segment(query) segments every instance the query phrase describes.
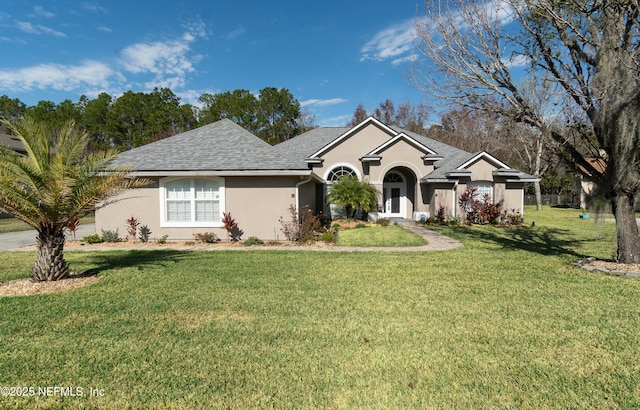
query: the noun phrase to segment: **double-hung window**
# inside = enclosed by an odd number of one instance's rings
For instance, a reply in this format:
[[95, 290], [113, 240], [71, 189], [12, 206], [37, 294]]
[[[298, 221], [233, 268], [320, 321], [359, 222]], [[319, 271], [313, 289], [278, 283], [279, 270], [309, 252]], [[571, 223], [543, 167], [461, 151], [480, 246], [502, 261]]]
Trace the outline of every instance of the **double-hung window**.
[[166, 180], [160, 182], [162, 218], [162, 226], [207, 227], [222, 226], [221, 220], [224, 204], [224, 180], [215, 178], [186, 178]]
[[477, 193], [477, 199], [481, 202], [485, 203], [485, 196], [486, 194], [492, 203], [493, 201], [493, 185], [492, 183], [484, 182], [476, 182], [478, 183], [473, 183], [477, 188], [476, 195]]

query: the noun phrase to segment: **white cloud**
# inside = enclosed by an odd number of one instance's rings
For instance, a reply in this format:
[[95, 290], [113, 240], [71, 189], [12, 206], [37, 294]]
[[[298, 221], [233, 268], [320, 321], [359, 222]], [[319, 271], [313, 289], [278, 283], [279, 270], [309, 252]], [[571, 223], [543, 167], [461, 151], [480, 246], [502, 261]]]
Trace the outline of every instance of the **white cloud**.
[[96, 3], [95, 3], [86, 2], [82, 3], [82, 8], [87, 11], [95, 13], [99, 13], [106, 14], [109, 12], [105, 8]]
[[120, 79], [120, 76], [103, 63], [92, 61], [88, 61], [80, 65], [41, 64], [36, 66], [28, 67], [15, 70], [0, 71], [0, 88], [12, 91], [30, 91], [36, 89], [51, 89], [61, 91], [72, 91], [82, 87], [101, 88], [107, 88], [111, 79]]
[[[137, 43], [125, 48], [116, 61], [88, 61], [75, 65], [48, 63], [8, 70], [0, 71], [0, 89], [14, 92], [19, 91], [48, 90], [79, 92], [88, 95], [96, 95], [100, 92], [114, 92], [123, 87], [133, 88], [137, 85], [150, 89], [157, 87], [167, 87], [174, 90], [183, 88], [187, 83], [187, 75], [195, 70], [194, 65], [202, 56], [191, 53], [191, 43], [200, 37], [206, 36], [203, 24], [190, 25], [189, 30], [176, 40]], [[20, 23], [23, 31], [38, 34], [46, 32], [42, 27], [26, 23]], [[10, 38], [0, 37], [0, 42], [9, 42]], [[107, 27], [99, 27], [100, 30], [109, 31]]]
[[111, 33], [114, 31], [110, 28], [105, 26], [100, 26], [99, 25], [98, 30], [109, 33]]
[[206, 37], [205, 25], [196, 22], [187, 27], [188, 31], [179, 38], [175, 40], [160, 41], [134, 44], [122, 50], [120, 62], [126, 71], [137, 75], [153, 74], [154, 78], [145, 82], [144, 86], [150, 89], [156, 87], [167, 87], [173, 89], [185, 87], [187, 74], [195, 71], [193, 64], [201, 58], [201, 56], [191, 54], [191, 43], [201, 37]]
[[392, 61], [392, 65], [396, 66], [406, 62], [412, 62], [417, 60], [418, 56], [414, 53], [411, 54], [397, 59], [395, 59]]
[[55, 17], [55, 14], [51, 12], [45, 10], [43, 7], [39, 6], [35, 6], [34, 9], [35, 14], [42, 17], [51, 18]]
[[528, 57], [521, 55], [514, 55], [510, 57], [502, 60], [502, 61], [505, 66], [509, 68], [516, 68], [528, 66], [530, 65], [531, 61]]
[[361, 50], [361, 60], [370, 60], [381, 61], [398, 57], [407, 53], [413, 49], [415, 36], [414, 19], [410, 19], [382, 30], [363, 46]]
[[230, 32], [227, 36], [228, 39], [231, 40], [238, 38], [246, 32], [246, 30], [244, 26], [241, 26]]
[[353, 116], [351, 113], [347, 115], [342, 115], [319, 120], [318, 126], [331, 127], [343, 127], [352, 120]]
[[189, 42], [183, 38], [181, 40], [161, 42], [143, 43], [134, 44], [124, 49], [122, 53], [124, 67], [129, 71], [133, 73], [174, 74], [183, 75], [194, 70], [187, 54], [190, 49]]
[[301, 107], [310, 106], [316, 106], [321, 107], [333, 105], [340, 104], [347, 102], [349, 100], [342, 98], [335, 98], [331, 99], [311, 99], [300, 102]]
[[42, 25], [35, 25], [28, 22], [16, 22], [17, 28], [26, 33], [39, 35], [44, 34], [49, 34], [58, 37], [67, 37], [66, 34]]

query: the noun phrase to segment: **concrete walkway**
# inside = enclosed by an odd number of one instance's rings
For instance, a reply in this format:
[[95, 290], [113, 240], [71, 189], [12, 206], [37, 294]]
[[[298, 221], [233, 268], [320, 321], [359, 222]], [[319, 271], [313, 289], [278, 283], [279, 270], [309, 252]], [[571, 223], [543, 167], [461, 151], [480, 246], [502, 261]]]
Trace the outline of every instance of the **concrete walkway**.
[[[180, 243], [157, 244], [153, 243], [132, 245], [104, 244], [91, 245], [89, 246], [72, 243], [65, 245], [65, 251], [102, 251], [125, 250], [168, 250], [233, 251], [270, 250], [295, 251], [347, 252], [409, 252], [444, 251], [457, 248], [463, 245], [460, 242], [420, 226], [410, 221], [397, 222], [402, 227], [423, 237], [429, 243], [423, 246], [405, 247], [347, 247], [322, 244], [318, 245], [301, 245], [289, 244], [277, 246], [262, 245], [258, 246], [245, 246], [241, 244], [227, 246], [223, 245], [207, 245], [197, 244], [187, 245]], [[35, 242], [31, 240], [31, 243], [13, 248], [7, 248], [19, 251], [28, 251], [33, 249], [30, 245]], [[87, 234], [75, 235], [79, 238]]]

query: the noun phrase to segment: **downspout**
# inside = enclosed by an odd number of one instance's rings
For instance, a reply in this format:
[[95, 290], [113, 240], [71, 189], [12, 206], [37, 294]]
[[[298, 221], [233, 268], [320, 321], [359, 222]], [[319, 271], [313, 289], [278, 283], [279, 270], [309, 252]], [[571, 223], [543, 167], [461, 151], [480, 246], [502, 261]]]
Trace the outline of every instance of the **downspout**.
[[300, 206], [299, 200], [300, 202], [299, 188], [300, 186], [309, 182], [313, 179], [312, 176], [309, 176], [308, 178], [297, 183], [296, 184], [296, 189], [295, 193], [296, 201], [296, 212], [300, 213], [299, 212]]
[[455, 218], [456, 216], [456, 193], [457, 187], [459, 183], [459, 179], [454, 182], [453, 190], [452, 188], [453, 193], [452, 198], [452, 218]]

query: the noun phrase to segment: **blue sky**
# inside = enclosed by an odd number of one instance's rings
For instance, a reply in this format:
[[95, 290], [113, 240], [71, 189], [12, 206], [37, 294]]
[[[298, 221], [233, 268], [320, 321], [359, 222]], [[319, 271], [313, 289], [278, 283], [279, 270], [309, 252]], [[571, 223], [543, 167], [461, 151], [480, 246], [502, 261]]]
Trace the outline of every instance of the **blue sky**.
[[407, 101], [429, 103], [421, 93], [413, 88], [408, 78], [409, 59], [413, 50], [412, 30], [414, 19], [423, 9], [423, 0], [315, 1], [170, 1], [52, 1], [4, 0], [0, 15], [0, 92], [32, 106], [42, 99], [58, 103], [66, 99], [76, 102], [81, 94], [92, 98], [105, 91], [115, 97], [128, 90], [149, 91], [156, 87], [169, 87], [186, 103], [196, 103], [200, 94], [230, 91], [241, 88], [256, 92], [265, 87], [287, 88], [316, 119], [318, 126], [344, 125], [350, 120], [357, 105], [361, 102], [369, 112], [388, 97], [396, 103]]

